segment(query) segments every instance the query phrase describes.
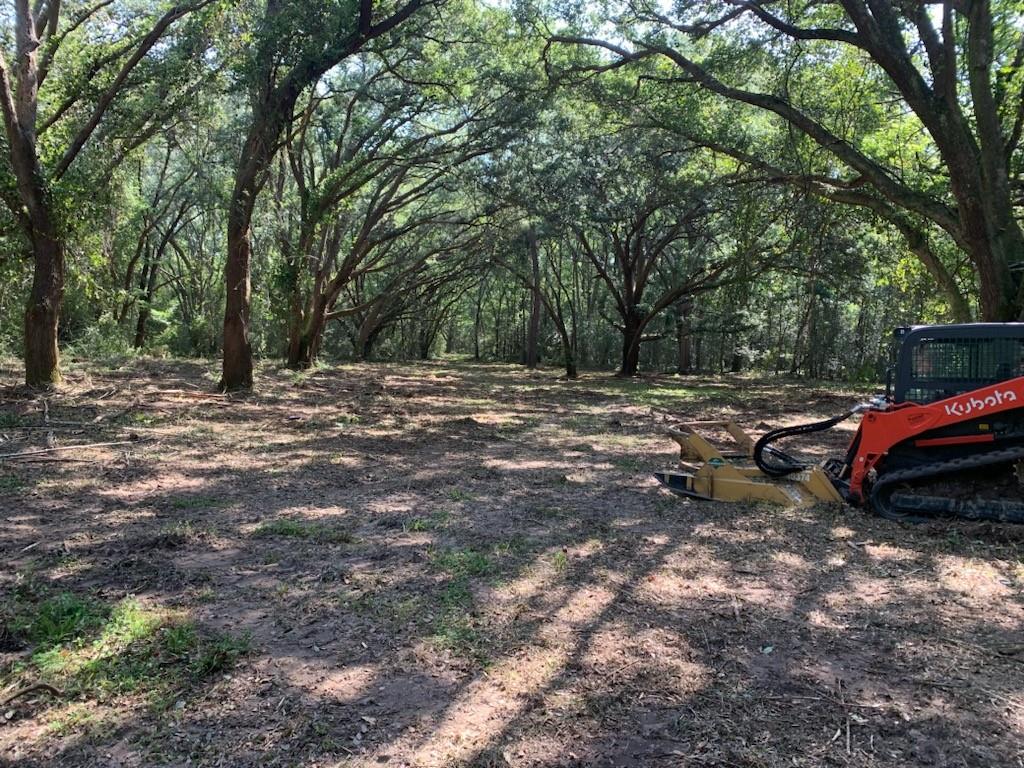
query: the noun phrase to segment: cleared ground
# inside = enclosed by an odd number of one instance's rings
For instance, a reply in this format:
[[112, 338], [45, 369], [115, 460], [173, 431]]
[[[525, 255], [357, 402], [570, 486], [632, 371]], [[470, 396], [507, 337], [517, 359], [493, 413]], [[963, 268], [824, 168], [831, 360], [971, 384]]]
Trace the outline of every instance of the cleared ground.
[[[22, 394], [13, 364], [0, 371], [0, 454], [95, 443], [121, 443], [2, 460], [0, 473], [0, 701], [43, 682], [0, 707], [0, 762], [13, 765], [580, 766], [1019, 766], [1024, 764], [1024, 574], [1021, 530], [994, 526], [901, 527], [840, 506], [798, 510], [682, 501], [659, 490], [649, 473], [674, 462], [674, 445], [658, 433], [674, 419], [734, 416], [751, 427], [798, 422], [841, 412], [859, 393], [792, 383], [674, 378], [629, 382], [592, 374], [570, 384], [553, 373], [450, 363], [322, 369], [299, 375], [271, 368], [260, 371], [258, 395], [213, 396], [214, 368], [205, 364], [150, 361], [106, 371], [73, 364], [66, 389], [45, 399]], [[841, 432], [808, 451], [824, 456], [849, 437]]]

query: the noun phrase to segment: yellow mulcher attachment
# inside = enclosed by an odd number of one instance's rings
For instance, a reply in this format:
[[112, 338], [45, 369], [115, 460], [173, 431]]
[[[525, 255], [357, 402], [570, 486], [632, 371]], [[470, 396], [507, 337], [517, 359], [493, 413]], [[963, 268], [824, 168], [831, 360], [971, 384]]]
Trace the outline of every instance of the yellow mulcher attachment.
[[[682, 496], [709, 500], [754, 502], [763, 501], [786, 506], [806, 506], [819, 502], [844, 502], [843, 498], [820, 467], [815, 466], [780, 479], [771, 479], [752, 463], [755, 441], [733, 421], [683, 422], [671, 427], [666, 432], [680, 447], [680, 471], [659, 472], [654, 475], [666, 488]], [[697, 429], [728, 433], [735, 445], [719, 448], [699, 433]]]

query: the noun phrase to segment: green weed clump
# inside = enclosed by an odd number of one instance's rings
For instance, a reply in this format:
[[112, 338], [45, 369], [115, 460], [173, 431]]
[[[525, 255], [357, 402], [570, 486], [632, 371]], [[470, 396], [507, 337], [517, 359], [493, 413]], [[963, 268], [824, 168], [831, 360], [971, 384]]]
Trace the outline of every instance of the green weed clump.
[[0, 675], [2, 688], [23, 680], [43, 681], [61, 690], [66, 698], [106, 701], [125, 694], [145, 693], [153, 704], [172, 701], [201, 679], [229, 668], [251, 648], [248, 636], [206, 632], [181, 612], [126, 599], [112, 605], [91, 598], [65, 592], [37, 601], [20, 599], [5, 611], [15, 617], [12, 622], [14, 633], [30, 645], [30, 657], [14, 666], [7, 675]]
[[464, 549], [460, 550], [445, 550], [431, 554], [431, 562], [437, 568], [448, 572], [457, 577], [474, 576], [484, 576], [492, 572], [493, 566], [486, 554], [472, 549]]
[[351, 543], [354, 539], [350, 532], [340, 527], [285, 518], [281, 518], [258, 526], [253, 535], [257, 537], [287, 537], [308, 540], [318, 543]]
[[432, 553], [430, 557], [433, 567], [447, 573], [450, 577], [438, 601], [433, 639], [437, 646], [484, 665], [488, 659], [486, 637], [481, 633], [478, 620], [473, 609], [473, 598], [470, 586], [470, 578], [491, 575], [496, 567], [484, 552], [468, 549], [448, 549]]

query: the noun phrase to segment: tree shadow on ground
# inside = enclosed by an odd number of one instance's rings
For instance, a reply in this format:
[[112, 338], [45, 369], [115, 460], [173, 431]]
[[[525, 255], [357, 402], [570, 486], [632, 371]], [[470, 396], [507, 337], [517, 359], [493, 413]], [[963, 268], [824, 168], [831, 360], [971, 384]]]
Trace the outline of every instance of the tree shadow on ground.
[[[57, 588], [121, 599], [130, 594], [186, 613], [204, 629], [251, 634], [254, 653], [228, 674], [193, 686], [170, 711], [130, 708], [95, 729], [41, 737], [37, 727], [57, 715], [42, 700], [27, 703], [0, 733], [0, 747], [23, 764], [383, 765], [1014, 765], [1024, 749], [1018, 644], [1024, 609], [1018, 532], [983, 526], [898, 527], [843, 509], [790, 510], [688, 503], [661, 494], [646, 473], [673, 459], [649, 408], [594, 389], [604, 379], [564, 388], [550, 376], [439, 366], [370, 366], [297, 376], [268, 372], [264, 393], [232, 403], [146, 392], [180, 390], [196, 377], [147, 385], [100, 407], [117, 410], [136, 399], [169, 412], [154, 428], [156, 450], [141, 449], [120, 475], [89, 464], [68, 469], [63, 491], [47, 476], [34, 485], [39, 495], [7, 494], [11, 522], [0, 533], [0, 546], [14, 568], [0, 577], [6, 589], [18, 573], [33, 572]], [[697, 393], [684, 417], [714, 415], [729, 405]]]

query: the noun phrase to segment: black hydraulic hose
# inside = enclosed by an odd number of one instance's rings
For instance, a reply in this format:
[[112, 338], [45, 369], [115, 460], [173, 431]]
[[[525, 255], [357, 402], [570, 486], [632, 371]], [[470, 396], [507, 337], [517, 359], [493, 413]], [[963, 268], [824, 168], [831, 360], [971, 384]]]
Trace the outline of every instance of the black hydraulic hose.
[[[783, 477], [807, 469], [807, 465], [788, 454], [769, 445], [774, 442], [789, 437], [824, 431], [860, 412], [859, 407], [827, 420], [791, 427], [780, 428], [766, 433], [755, 443], [753, 456], [755, 463], [760, 470], [770, 477]], [[777, 463], [771, 463], [765, 456], [771, 456]]]

